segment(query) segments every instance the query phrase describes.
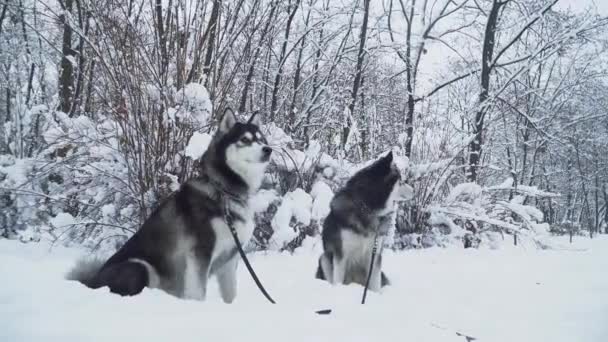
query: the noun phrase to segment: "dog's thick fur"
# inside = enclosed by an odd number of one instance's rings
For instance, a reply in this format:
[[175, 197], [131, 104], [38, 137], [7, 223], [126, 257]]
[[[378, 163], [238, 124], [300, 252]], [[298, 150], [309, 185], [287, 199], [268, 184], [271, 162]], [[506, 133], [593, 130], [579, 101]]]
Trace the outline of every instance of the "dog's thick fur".
[[232, 217], [240, 240], [245, 243], [251, 238], [253, 231], [253, 213], [249, 205], [250, 196], [260, 187], [271, 152], [260, 130], [256, 114], [246, 123], [237, 122], [234, 112], [227, 110], [222, 119], [218, 130], [202, 158], [200, 176], [186, 182], [181, 188], [158, 207], [135, 234], [112, 256], [105, 263], [81, 261], [68, 275], [68, 279], [78, 280], [90, 288], [109, 287], [110, 291], [122, 295], [134, 295], [140, 293], [144, 287], [159, 288], [178, 297], [205, 300], [208, 279], [213, 275], [217, 276], [221, 295], [225, 302], [232, 302], [236, 295], [236, 272], [238, 257], [236, 246], [225, 219], [227, 210]]
[[390, 151], [386, 156], [382, 157], [371, 165], [357, 172], [335, 196], [332, 200], [330, 213], [324, 222], [322, 236], [324, 252], [319, 259], [316, 277], [328, 281], [333, 284], [343, 284], [356, 283], [365, 286], [370, 265], [375, 236], [378, 235], [378, 247], [369, 286], [370, 290], [379, 291], [381, 287], [389, 284], [388, 279], [382, 271], [382, 251], [383, 241], [391, 226], [394, 204], [399, 191], [400, 173], [393, 161], [393, 155]]

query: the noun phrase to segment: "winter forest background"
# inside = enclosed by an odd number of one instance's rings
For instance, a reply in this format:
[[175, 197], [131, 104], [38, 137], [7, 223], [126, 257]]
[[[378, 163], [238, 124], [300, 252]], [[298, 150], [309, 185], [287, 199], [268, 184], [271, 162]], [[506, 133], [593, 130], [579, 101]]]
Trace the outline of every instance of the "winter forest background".
[[0, 235], [5, 238], [114, 247], [128, 239], [156, 205], [196, 171], [196, 164], [224, 107], [235, 108], [243, 118], [255, 111], [263, 113], [268, 140], [276, 150], [263, 188], [255, 202], [257, 226], [253, 248], [294, 249], [308, 236], [317, 236], [333, 192], [360, 166], [392, 148], [396, 152], [414, 196], [401, 204], [391, 242], [394, 249], [432, 246], [525, 243], [544, 248], [550, 234], [588, 235], [608, 234], [608, 6], [602, 3], [548, 0], [206, 0], [0, 0]]

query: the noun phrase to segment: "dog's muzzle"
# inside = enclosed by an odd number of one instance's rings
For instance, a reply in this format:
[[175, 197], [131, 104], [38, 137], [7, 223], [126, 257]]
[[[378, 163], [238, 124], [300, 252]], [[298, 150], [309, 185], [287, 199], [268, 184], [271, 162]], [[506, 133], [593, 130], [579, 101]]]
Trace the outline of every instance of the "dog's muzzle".
[[263, 154], [262, 159], [264, 161], [268, 161], [270, 158], [272, 152], [272, 148], [268, 147], [269, 146], [264, 146], [262, 149]]

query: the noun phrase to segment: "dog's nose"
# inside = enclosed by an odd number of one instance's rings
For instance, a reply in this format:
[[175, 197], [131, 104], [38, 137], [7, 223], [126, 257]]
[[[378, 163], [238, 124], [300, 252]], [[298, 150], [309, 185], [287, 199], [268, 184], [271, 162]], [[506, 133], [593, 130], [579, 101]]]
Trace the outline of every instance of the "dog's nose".
[[266, 146], [264, 146], [262, 150], [264, 154], [268, 156], [272, 153], [272, 149], [270, 147]]

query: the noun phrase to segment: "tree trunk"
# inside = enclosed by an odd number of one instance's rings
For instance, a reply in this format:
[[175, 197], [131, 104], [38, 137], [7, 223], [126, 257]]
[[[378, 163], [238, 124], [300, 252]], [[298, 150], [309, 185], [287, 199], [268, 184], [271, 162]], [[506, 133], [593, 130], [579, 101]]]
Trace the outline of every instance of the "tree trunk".
[[[295, 109], [297, 100], [297, 96], [300, 85], [301, 79], [302, 67], [302, 63], [303, 55], [305, 47], [306, 37], [302, 37], [301, 43], [297, 58], [296, 67], [294, 77], [293, 90], [293, 94], [292, 99], [288, 113], [289, 117], [289, 132], [294, 133], [295, 129], [296, 116]], [[309, 28], [308, 27], [310, 18], [311, 11], [310, 8], [306, 16], [305, 25], [305, 29]]]
[[80, 0], [76, 0], [77, 12], [78, 14], [79, 28], [82, 33], [84, 30], [84, 35], [80, 35], [78, 46], [78, 74], [76, 80], [76, 84], [74, 93], [73, 98], [73, 104], [71, 110], [69, 114], [72, 118], [81, 108], [81, 102], [84, 78], [85, 74], [84, 72], [85, 64], [85, 52], [84, 48], [85, 42], [85, 37], [88, 36], [89, 26], [89, 22], [88, 17], [85, 18], [86, 14], [85, 14], [81, 4]]
[[[369, 8], [370, 0], [364, 0], [364, 14], [363, 21], [359, 37], [359, 45], [356, 69], [351, 98], [348, 108], [351, 118], [354, 118], [354, 113], [357, 97], [361, 83], [365, 50], [369, 12]], [[344, 152], [350, 132], [352, 122], [347, 122], [343, 128], [341, 141], [342, 149]]]
[[[313, 106], [316, 102], [320, 87], [319, 75], [318, 70], [319, 70], [322, 53], [321, 47], [317, 47], [313, 68], [312, 89], [312, 93], [310, 97]], [[310, 141], [309, 126], [312, 114], [313, 111], [309, 109], [305, 114], [304, 126], [303, 130], [303, 134], [305, 141], [305, 146], [307, 147]], [[322, 25], [319, 31], [319, 45], [323, 40], [324, 28]]]
[[[361, 139], [360, 144], [361, 158], [364, 160], [368, 158], [369, 135], [371, 124], [372, 117], [366, 116], [366, 120], [362, 122], [360, 130], [360, 137]], [[366, 103], [366, 99], [364, 90], [365, 78], [366, 77], [362, 77], [361, 82], [361, 89], [360, 93], [361, 101], [361, 111], [365, 114]]]
[[495, 44], [495, 35], [498, 22], [500, 9], [505, 3], [493, 0], [492, 8], [489, 13], [485, 30], [482, 53], [480, 81], [479, 108], [475, 116], [475, 121], [473, 127], [474, 138], [469, 145], [469, 170], [467, 177], [470, 182], [476, 182], [478, 177], [478, 169], [481, 158], [483, 139], [484, 119], [488, 109], [488, 105], [487, 101], [489, 97], [490, 78], [492, 70], [491, 62], [492, 62]]
[[[599, 166], [599, 162], [597, 158], [595, 160], [595, 168], [596, 166], [594, 181], [595, 181], [594, 188], [594, 197], [595, 207], [594, 226], [594, 230], [599, 234], [601, 233], [600, 228], [600, 217], [599, 194], [599, 178], [598, 173], [600, 169]], [[596, 150], [596, 154], [597, 156], [597, 152]]]
[[160, 63], [160, 77], [166, 74], [166, 70], [168, 66], [168, 62], [167, 39], [167, 35], [165, 26], [163, 22], [163, 17], [162, 0], [156, 0], [155, 7], [155, 21], [156, 31], [158, 42], [158, 48], [160, 52], [161, 56]]
[[[72, 48], [72, 37], [73, 31], [69, 23], [69, 18], [65, 15], [61, 15], [60, 19], [63, 24], [62, 54], [61, 65], [61, 71], [59, 81], [59, 110], [65, 113], [70, 113], [72, 105], [73, 99], [74, 75], [73, 65], [75, 53]], [[71, 13], [73, 0], [65, 0], [62, 5], [65, 11]]]
[[2, 27], [4, 20], [6, 17], [7, 10], [8, 6], [8, 2], [9, 1], [5, 2], [1, 12], [0, 13], [0, 36], [2, 33]]
[[84, 109], [85, 113], [91, 114], [91, 100], [93, 88], [94, 74], [96, 62], [94, 58], [90, 63], [89, 70], [88, 82], [87, 87], [86, 96]]
[[608, 234], [608, 192], [606, 188], [606, 187], [605, 183], [602, 188], [605, 209], [604, 212], [604, 218], [605, 230], [605, 234]]
[[412, 30], [414, 15], [415, 3], [411, 3], [409, 19], [407, 22], [406, 45], [406, 53], [404, 57], [406, 65], [406, 83], [407, 97], [405, 121], [406, 134], [405, 149], [405, 155], [410, 158], [412, 149], [413, 137], [413, 125], [415, 106], [413, 79], [414, 70], [411, 57], [412, 51]]
[[269, 16], [262, 32], [261, 31], [260, 40], [256, 48], [252, 58], [241, 95], [239, 107], [238, 111], [241, 113], [245, 112], [246, 109], [247, 99], [255, 71], [255, 67], [261, 51], [263, 46], [263, 43], [266, 37], [269, 30], [271, 24], [274, 18], [274, 14], [277, 6], [275, 2], [272, 2], [270, 11]]
[[208, 28], [209, 30], [209, 37], [207, 49], [205, 58], [203, 66], [203, 75], [205, 75], [205, 86], [207, 87], [209, 84], [211, 69], [211, 64], [213, 57], [216, 40], [216, 36], [218, 29], [219, 19], [219, 10], [222, 2], [218, 0], [214, 0], [212, 11]]
[[293, 8], [290, 6], [291, 11], [289, 15], [285, 30], [284, 38], [279, 59], [279, 64], [277, 74], [276, 72], [274, 83], [271, 101], [270, 116], [270, 122], [275, 120], [278, 103], [278, 93], [282, 77], [284, 64], [286, 57], [288, 41], [290, 35], [291, 27], [294, 18], [300, 3], [300, 0], [296, 0], [296, 2], [293, 6]]
[[[8, 80], [7, 80], [7, 85], [5, 90], [1, 88], [2, 92], [0, 92], [0, 124], [3, 128], [5, 123], [10, 120], [10, 98], [11, 94], [10, 93], [10, 89], [8, 85]], [[6, 142], [6, 133], [4, 129], [0, 129], [0, 154], [5, 154], [9, 153], [9, 148]]]

